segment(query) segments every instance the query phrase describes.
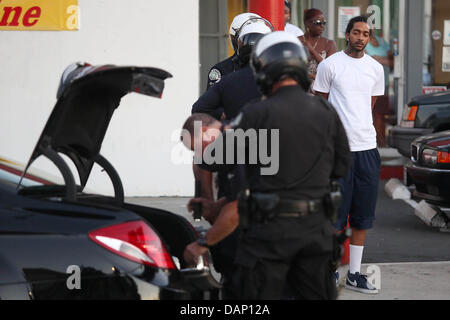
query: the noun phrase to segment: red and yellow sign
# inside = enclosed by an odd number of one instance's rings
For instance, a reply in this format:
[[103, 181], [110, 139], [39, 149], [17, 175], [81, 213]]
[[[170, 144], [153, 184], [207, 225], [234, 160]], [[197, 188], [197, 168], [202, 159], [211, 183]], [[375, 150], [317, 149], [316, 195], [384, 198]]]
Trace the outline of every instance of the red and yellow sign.
[[0, 30], [7, 30], [11, 31], [20, 30], [62, 30], [73, 31], [79, 29], [79, 13], [78, 0], [0, 0]]

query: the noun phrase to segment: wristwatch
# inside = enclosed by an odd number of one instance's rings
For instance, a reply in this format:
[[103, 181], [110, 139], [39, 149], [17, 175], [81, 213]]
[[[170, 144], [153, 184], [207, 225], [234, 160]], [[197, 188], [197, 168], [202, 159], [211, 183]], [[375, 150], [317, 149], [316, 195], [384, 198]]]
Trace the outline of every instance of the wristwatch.
[[205, 234], [201, 234], [197, 241], [197, 243], [201, 246], [206, 248], [210, 248], [210, 247], [207, 243], [206, 241]]

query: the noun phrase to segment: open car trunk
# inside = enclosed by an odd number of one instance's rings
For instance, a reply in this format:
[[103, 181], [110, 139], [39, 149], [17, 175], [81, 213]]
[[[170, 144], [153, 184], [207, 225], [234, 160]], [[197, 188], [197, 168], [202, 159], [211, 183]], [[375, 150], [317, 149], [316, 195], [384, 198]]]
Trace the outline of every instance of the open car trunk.
[[197, 233], [191, 224], [183, 217], [164, 210], [125, 203], [123, 208], [134, 212], [140, 216], [145, 220], [158, 232], [170, 254], [178, 259], [180, 266], [181, 280], [184, 286], [189, 285], [195, 290], [208, 291], [216, 288], [220, 288], [221, 286], [217, 278], [212, 274], [212, 261], [210, 255], [204, 256], [196, 267], [188, 267], [184, 259], [183, 253], [186, 246], [190, 243], [196, 241], [198, 237]]
[[[75, 201], [77, 192], [84, 189], [95, 162], [106, 170], [113, 183], [117, 203], [123, 203], [123, 186], [117, 173], [109, 162], [100, 154], [101, 146], [114, 111], [119, 107], [122, 97], [133, 92], [153, 97], [160, 98], [164, 89], [164, 81], [172, 76], [167, 72], [156, 68], [129, 66], [124, 67], [111, 65], [93, 66], [86, 64], [73, 64], [67, 68], [63, 74], [57, 95], [57, 101], [23, 173], [24, 176], [31, 164], [40, 156], [45, 156], [55, 163], [64, 178], [65, 186], [65, 199]], [[73, 176], [65, 162], [58, 154], [65, 154], [75, 165], [80, 181], [80, 186], [76, 186]]]
[[[179, 270], [174, 272], [174, 276], [183, 288], [189, 287], [194, 290], [207, 291], [220, 287], [219, 282], [213, 277], [209, 263], [210, 259], [205, 255], [195, 267], [188, 267], [184, 261], [183, 254], [185, 247], [199, 237], [190, 223], [182, 217], [163, 210], [125, 203], [123, 185], [119, 175], [110, 162], [100, 154], [101, 146], [113, 113], [119, 106], [122, 97], [132, 92], [160, 98], [164, 89], [164, 80], [171, 77], [167, 71], [155, 68], [128, 66], [122, 67], [110, 65], [96, 66], [85, 64], [73, 64], [63, 74], [57, 96], [57, 102], [51, 114], [23, 173], [22, 178], [26, 176], [26, 171], [38, 157], [45, 156], [56, 165], [64, 179], [64, 185], [59, 187], [51, 186], [21, 187], [19, 194], [38, 197], [59, 197], [65, 202], [107, 206], [126, 209], [135, 213], [144, 219], [158, 233], [172, 257], [176, 257], [180, 264]], [[83, 191], [95, 163], [102, 167], [111, 180], [114, 190], [114, 197], [108, 197], [85, 194]], [[66, 155], [73, 163], [78, 173], [80, 185], [77, 185], [71, 170], [60, 154]]]

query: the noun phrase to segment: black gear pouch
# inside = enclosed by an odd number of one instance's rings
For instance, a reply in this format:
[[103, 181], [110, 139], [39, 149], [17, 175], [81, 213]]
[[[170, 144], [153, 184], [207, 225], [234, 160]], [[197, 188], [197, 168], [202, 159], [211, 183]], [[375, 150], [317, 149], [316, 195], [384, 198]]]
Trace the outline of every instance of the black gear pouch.
[[254, 193], [251, 195], [251, 199], [255, 206], [256, 212], [260, 213], [259, 217], [258, 222], [263, 222], [272, 220], [276, 217], [277, 213], [275, 209], [277, 208], [280, 202], [280, 198], [278, 194]]

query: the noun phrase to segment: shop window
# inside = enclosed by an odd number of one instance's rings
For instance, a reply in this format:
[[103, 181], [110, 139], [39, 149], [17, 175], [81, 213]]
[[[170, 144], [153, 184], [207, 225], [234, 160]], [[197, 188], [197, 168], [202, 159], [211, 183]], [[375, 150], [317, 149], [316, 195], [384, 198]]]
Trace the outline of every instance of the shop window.
[[446, 0], [425, 0], [425, 52], [424, 56], [426, 65], [425, 72], [424, 83], [430, 85], [447, 87], [446, 86], [450, 85], [450, 1]]

